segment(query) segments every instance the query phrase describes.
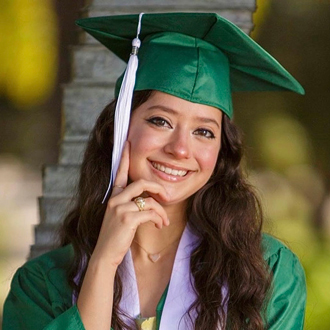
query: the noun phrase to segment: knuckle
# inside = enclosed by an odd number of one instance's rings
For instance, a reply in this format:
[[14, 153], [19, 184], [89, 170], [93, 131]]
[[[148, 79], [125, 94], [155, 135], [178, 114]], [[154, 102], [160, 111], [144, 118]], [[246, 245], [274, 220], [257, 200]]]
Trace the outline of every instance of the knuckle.
[[128, 213], [124, 213], [122, 217], [122, 223], [126, 225], [127, 224], [130, 222], [130, 217]]
[[111, 209], [115, 208], [116, 202], [115, 204], [114, 198], [110, 198], [108, 201], [107, 206], [108, 209]]
[[113, 210], [114, 216], [118, 216], [116, 217], [120, 216], [121, 212], [121, 208], [120, 205], [118, 205], [114, 207]]
[[150, 210], [150, 216], [154, 217], [153, 218], [158, 216], [157, 212], [154, 210]]
[[141, 186], [144, 187], [146, 186], [146, 182], [148, 182], [144, 179], [139, 179], [138, 181]]

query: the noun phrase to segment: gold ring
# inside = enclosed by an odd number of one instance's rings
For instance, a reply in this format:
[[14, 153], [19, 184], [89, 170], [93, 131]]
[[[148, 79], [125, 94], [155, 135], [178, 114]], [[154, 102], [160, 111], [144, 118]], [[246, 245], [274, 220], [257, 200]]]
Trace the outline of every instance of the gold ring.
[[144, 209], [146, 202], [145, 204], [145, 199], [142, 197], [138, 197], [134, 199], [134, 202], [137, 206], [139, 210], [140, 211], [144, 211]]

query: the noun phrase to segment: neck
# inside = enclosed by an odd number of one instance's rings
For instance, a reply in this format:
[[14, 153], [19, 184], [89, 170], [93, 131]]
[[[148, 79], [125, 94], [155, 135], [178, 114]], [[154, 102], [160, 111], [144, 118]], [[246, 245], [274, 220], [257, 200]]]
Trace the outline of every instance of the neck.
[[[154, 224], [151, 221], [140, 225], [137, 230], [135, 236], [134, 240], [143, 246], [143, 248], [151, 253], [156, 253], [165, 247], [173, 243], [173, 246], [177, 246], [184, 229], [186, 224], [186, 209], [185, 205], [177, 208], [177, 205], [170, 205], [168, 206], [163, 206], [165, 210], [170, 221], [170, 225], [161, 229], [156, 228]], [[132, 247], [136, 255], [137, 254], [143, 253], [142, 251], [138, 252], [139, 247], [133, 244]], [[168, 251], [164, 251], [165, 254]]]

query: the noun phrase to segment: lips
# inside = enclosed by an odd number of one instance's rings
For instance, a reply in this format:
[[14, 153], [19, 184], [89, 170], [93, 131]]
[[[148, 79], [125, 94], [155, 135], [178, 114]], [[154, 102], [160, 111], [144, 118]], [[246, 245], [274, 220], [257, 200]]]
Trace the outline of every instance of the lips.
[[151, 163], [154, 168], [160, 171], [170, 175], [181, 177], [185, 176], [188, 172], [188, 170], [179, 169], [175, 169], [170, 167], [164, 166], [163, 164], [157, 163], [152, 161]]

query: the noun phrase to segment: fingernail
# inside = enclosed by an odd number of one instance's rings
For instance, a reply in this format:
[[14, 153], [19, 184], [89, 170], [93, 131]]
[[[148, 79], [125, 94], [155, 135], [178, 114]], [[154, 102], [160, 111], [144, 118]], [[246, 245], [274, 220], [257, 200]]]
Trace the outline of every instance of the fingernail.
[[167, 218], [167, 226], [170, 225], [170, 220], [171, 219]]

